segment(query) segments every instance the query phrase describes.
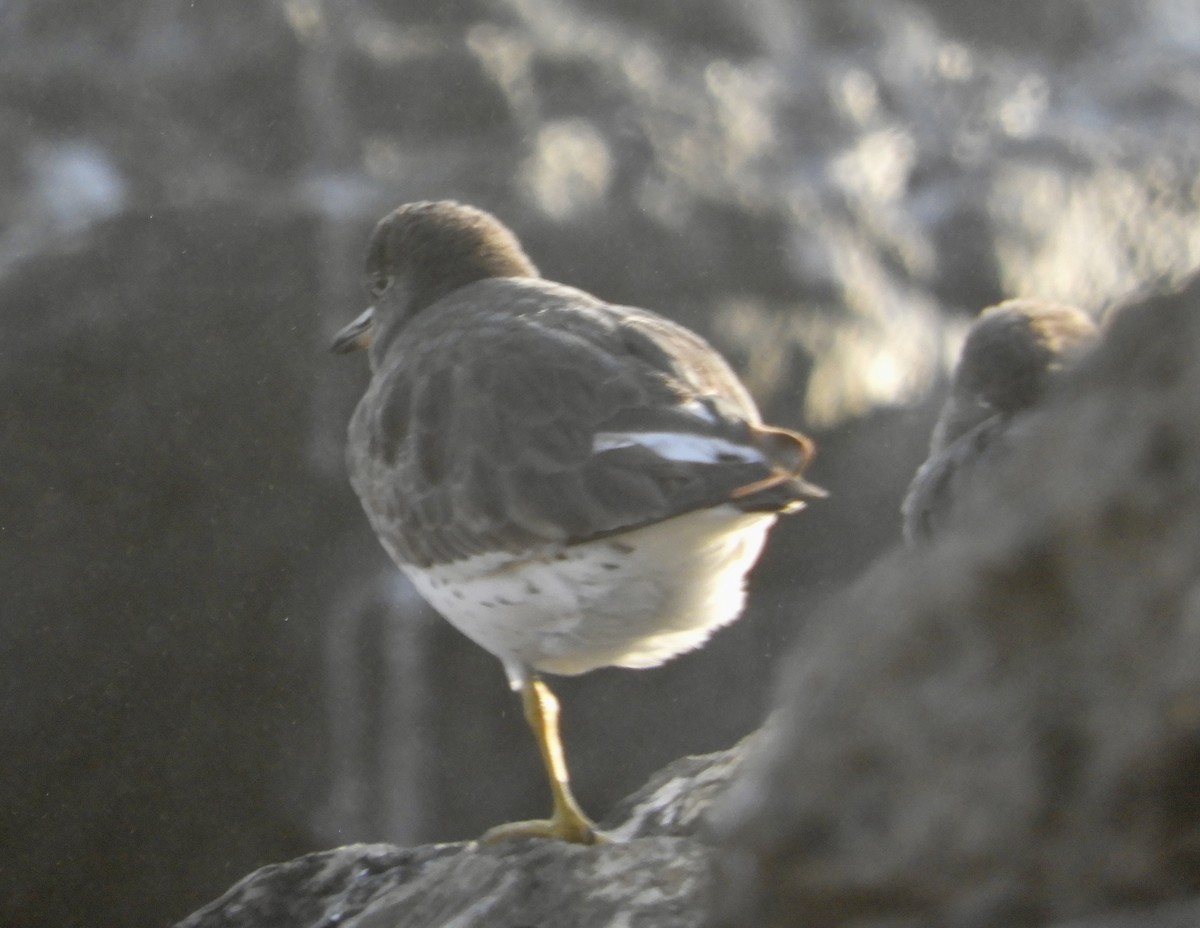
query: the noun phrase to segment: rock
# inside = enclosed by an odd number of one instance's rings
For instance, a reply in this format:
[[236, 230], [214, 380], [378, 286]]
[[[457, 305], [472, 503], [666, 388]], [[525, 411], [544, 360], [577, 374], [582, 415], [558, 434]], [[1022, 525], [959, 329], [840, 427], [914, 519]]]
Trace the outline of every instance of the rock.
[[200, 928], [219, 925], [228, 928], [239, 925], [263, 928], [343, 923], [345, 919], [358, 915], [376, 896], [423, 874], [431, 864], [457, 852], [457, 845], [431, 845], [414, 849], [403, 849], [384, 844], [357, 844], [306, 855], [285, 863], [269, 865], [249, 874], [218, 899], [180, 922], [177, 928]]
[[311, 928], [336, 924], [345, 928], [425, 928], [432, 925], [478, 926], [539, 925], [574, 928], [645, 924], [661, 928], [691, 928], [711, 909], [711, 851], [694, 835], [709, 798], [724, 787], [741, 754], [733, 750], [708, 756], [687, 758], [672, 764], [620, 807], [621, 822], [610, 830], [615, 840], [592, 848], [541, 840], [516, 840], [481, 846], [473, 842], [403, 849], [383, 844], [346, 846], [262, 868], [243, 879], [221, 897], [179, 923], [178, 928]]
[[616, 805], [602, 824], [602, 829], [617, 841], [656, 835], [691, 836], [702, 832], [704, 819], [711, 802], [724, 791], [737, 771], [747, 750], [760, 737], [754, 733], [729, 750], [700, 756], [686, 757], [671, 763], [652, 776], [645, 786]]
[[925, 552], [898, 552], [885, 558], [807, 627], [784, 674], [774, 725], [715, 812], [727, 925], [742, 924], [749, 910], [770, 926], [875, 924], [1028, 925], [1093, 915], [1195, 897], [1200, 883], [1200, 280], [1178, 292], [1117, 313], [1105, 342], [1030, 426], [1019, 447], [964, 503], [966, 516]]

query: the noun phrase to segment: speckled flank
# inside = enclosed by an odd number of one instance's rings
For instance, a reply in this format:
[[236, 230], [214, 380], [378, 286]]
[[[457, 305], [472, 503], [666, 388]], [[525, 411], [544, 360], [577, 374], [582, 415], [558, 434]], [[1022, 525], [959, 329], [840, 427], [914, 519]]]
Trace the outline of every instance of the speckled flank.
[[744, 577], [758, 556], [775, 516], [759, 513], [745, 514], [731, 506], [688, 514], [612, 539], [547, 549], [516, 559], [510, 554], [485, 554], [426, 569], [407, 567], [406, 571], [422, 595], [463, 633], [508, 664], [520, 664], [551, 673], [574, 675], [604, 666], [650, 667], [704, 643], [714, 630], [736, 618], [744, 601]]

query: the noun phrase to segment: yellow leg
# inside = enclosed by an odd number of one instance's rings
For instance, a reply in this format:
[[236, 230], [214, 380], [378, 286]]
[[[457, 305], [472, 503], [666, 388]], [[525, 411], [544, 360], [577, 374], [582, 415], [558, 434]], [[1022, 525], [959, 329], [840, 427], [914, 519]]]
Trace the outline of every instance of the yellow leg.
[[579, 806], [570, 789], [569, 777], [559, 732], [559, 702], [549, 688], [540, 678], [532, 677], [520, 688], [525, 717], [533, 732], [549, 779], [553, 808], [551, 819], [510, 823], [490, 829], [480, 840], [486, 843], [517, 837], [547, 837], [582, 844], [592, 844], [605, 840]]

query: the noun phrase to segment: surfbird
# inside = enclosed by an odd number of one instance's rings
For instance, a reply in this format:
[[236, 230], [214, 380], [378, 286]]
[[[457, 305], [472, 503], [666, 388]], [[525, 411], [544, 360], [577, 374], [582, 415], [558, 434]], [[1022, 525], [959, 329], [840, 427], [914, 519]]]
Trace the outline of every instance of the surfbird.
[[603, 839], [572, 794], [558, 729], [558, 703], [540, 674], [576, 675], [605, 666], [648, 668], [703, 644], [714, 630], [736, 619], [743, 606], [745, 579], [775, 518], [825, 494], [802, 477], [815, 447], [799, 432], [764, 424], [746, 389], [719, 354], [697, 334], [647, 310], [607, 303], [586, 292], [542, 279], [512, 232], [489, 213], [453, 201], [404, 204], [378, 223], [369, 241], [365, 275], [375, 304], [335, 336], [335, 352], [366, 348], [372, 377], [349, 425], [347, 459], [351, 482], [382, 545], [429, 603], [464, 634], [500, 659], [532, 729], [550, 782], [553, 815], [546, 821], [512, 823], [488, 831], [484, 841], [532, 834], [588, 844]]
[[970, 483], [1004, 454], [1022, 429], [1024, 415], [1037, 407], [1052, 386], [1098, 338], [1098, 329], [1089, 316], [1074, 306], [1034, 299], [1013, 299], [984, 309], [968, 331], [951, 383], [950, 392], [933, 430], [929, 457], [916, 473], [902, 504], [904, 536], [909, 545], [929, 540], [945, 528]]

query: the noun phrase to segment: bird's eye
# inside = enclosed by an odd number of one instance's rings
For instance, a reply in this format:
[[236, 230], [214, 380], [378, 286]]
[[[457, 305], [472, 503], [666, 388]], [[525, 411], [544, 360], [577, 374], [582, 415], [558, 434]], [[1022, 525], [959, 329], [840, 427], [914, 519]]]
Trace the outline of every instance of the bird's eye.
[[383, 275], [374, 279], [370, 285], [370, 291], [372, 296], [376, 298], [381, 296], [392, 286], [394, 279], [392, 275]]

